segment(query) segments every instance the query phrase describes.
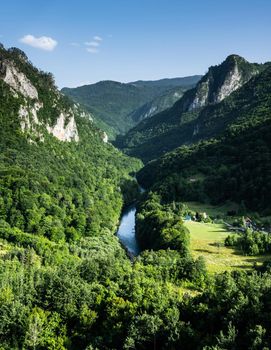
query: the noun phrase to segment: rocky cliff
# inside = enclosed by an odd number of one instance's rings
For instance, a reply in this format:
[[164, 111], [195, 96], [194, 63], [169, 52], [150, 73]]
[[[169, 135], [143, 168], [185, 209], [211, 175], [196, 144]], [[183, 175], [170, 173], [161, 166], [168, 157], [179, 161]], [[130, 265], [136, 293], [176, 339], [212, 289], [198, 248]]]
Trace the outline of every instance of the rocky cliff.
[[[212, 137], [213, 134], [226, 127], [227, 123], [235, 117], [231, 115], [226, 118], [220, 113], [220, 120], [213, 115], [212, 110], [218, 106], [235, 93], [266, 68], [266, 64], [260, 64], [250, 63], [243, 58], [237, 55], [230, 55], [219, 65], [210, 67], [206, 73], [193, 89], [186, 91], [182, 97], [169, 109], [141, 121], [136, 127], [132, 129], [124, 136], [117, 139], [116, 145], [129, 154], [140, 158], [145, 161], [153, 159], [184, 144], [189, 144], [205, 138]], [[208, 117], [212, 115], [212, 120]]]
[[194, 90], [194, 92], [185, 103], [184, 111], [192, 111], [210, 104], [219, 103], [233, 92], [239, 88], [254, 76], [260, 72], [260, 65], [248, 63], [244, 58], [237, 55], [229, 55], [221, 65], [210, 67], [206, 75], [199, 82]]
[[[10, 94], [18, 106], [17, 113], [20, 125], [22, 131], [36, 138], [37, 136], [42, 140], [44, 137], [44, 133], [48, 132], [60, 140], [69, 142], [73, 141], [77, 142], [79, 138], [77, 127], [75, 119], [75, 114], [80, 114], [80, 108], [67, 101], [54, 85], [53, 80], [51, 75], [39, 71], [31, 65], [24, 53], [17, 49], [4, 50], [3, 46], [0, 50], [0, 79], [7, 94]], [[87, 116], [82, 113], [82, 116]]]
[[95, 115], [94, 122], [100, 129], [106, 132], [111, 140], [118, 134], [123, 134], [136, 125], [142, 120], [170, 107], [182, 96], [184, 92], [193, 87], [200, 80], [201, 76], [193, 76], [191, 77], [165, 79], [154, 81], [139, 81], [128, 83], [122, 83], [114, 81], [101, 81], [94, 84], [86, 85], [75, 88], [63, 88], [62, 92], [74, 101], [84, 105], [87, 110]]

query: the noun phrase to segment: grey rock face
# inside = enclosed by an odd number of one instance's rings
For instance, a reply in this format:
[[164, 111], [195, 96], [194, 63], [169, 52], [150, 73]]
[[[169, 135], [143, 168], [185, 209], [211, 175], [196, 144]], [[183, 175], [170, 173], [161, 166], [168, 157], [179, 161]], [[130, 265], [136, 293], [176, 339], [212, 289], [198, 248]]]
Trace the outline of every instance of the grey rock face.
[[[71, 108], [69, 112], [62, 111], [53, 126], [41, 122], [38, 117], [39, 110], [43, 108], [43, 104], [39, 99], [38, 92], [36, 88], [27, 77], [24, 73], [20, 72], [14, 64], [7, 60], [2, 60], [0, 68], [0, 77], [10, 88], [11, 92], [16, 99], [19, 95], [24, 97], [24, 103], [20, 105], [18, 116], [22, 131], [25, 132], [30, 131], [35, 134], [40, 136], [42, 140], [42, 136], [38, 130], [37, 132], [37, 127], [43, 125], [45, 126], [46, 130], [60, 140], [70, 142], [72, 141], [79, 142], [79, 137], [76, 123], [73, 110]], [[57, 104], [58, 100], [54, 102]]]
[[231, 55], [219, 66], [211, 67], [208, 72], [197, 85], [195, 89], [195, 93], [190, 98], [184, 105], [186, 106], [184, 111], [192, 111], [210, 104], [218, 103], [220, 102], [252, 78], [255, 74], [259, 73], [259, 71], [254, 64], [251, 64], [242, 58], [236, 55]]

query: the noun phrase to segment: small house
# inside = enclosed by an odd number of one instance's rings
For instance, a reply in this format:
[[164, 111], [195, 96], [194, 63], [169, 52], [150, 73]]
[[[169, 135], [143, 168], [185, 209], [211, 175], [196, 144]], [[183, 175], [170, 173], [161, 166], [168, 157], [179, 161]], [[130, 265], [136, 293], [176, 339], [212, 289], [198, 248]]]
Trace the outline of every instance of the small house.
[[186, 215], [185, 217], [185, 221], [191, 221], [192, 219], [190, 215]]

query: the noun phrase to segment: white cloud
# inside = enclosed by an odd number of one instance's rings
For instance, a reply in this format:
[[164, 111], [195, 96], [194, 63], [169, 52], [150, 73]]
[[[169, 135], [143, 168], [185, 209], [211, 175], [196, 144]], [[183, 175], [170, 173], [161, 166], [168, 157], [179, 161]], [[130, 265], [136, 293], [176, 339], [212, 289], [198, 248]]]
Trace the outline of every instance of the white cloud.
[[87, 46], [97, 47], [101, 44], [100, 43], [95, 41], [90, 41], [92, 42], [85, 42], [84, 44]]
[[98, 41], [102, 41], [103, 39], [99, 36], [95, 36], [94, 35], [93, 40]]
[[92, 53], [94, 54], [99, 52], [99, 50], [95, 47], [88, 47], [86, 48], [87, 52]]
[[98, 49], [101, 44], [101, 42], [103, 39], [99, 36], [94, 36], [92, 40], [93, 41], [88, 41], [83, 44], [86, 46], [87, 46], [86, 49], [87, 52], [95, 54], [99, 52], [99, 49]]
[[26, 35], [19, 40], [20, 42], [33, 47], [48, 51], [53, 51], [57, 45], [58, 44], [57, 41], [50, 37], [45, 36], [37, 37], [34, 36], [29, 34], [30, 35]]

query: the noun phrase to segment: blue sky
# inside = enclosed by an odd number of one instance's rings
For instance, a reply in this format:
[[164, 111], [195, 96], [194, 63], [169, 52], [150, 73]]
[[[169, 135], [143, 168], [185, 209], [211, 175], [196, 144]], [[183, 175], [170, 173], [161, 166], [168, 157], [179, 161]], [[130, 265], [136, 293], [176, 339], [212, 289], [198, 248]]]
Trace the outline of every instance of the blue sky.
[[125, 82], [141, 79], [146, 80], [206, 73], [208, 66], [220, 63], [228, 54], [235, 53], [241, 55], [250, 61], [264, 62], [271, 59], [271, 47], [270, 43], [271, 31], [271, 0], [265, 0], [64, 0], [9, 0], [1, 2], [0, 27], [0, 41], [7, 47], [16, 46], [24, 50], [32, 62], [41, 69], [52, 72], [59, 87], [68, 86], [72, 87], [107, 79]]

